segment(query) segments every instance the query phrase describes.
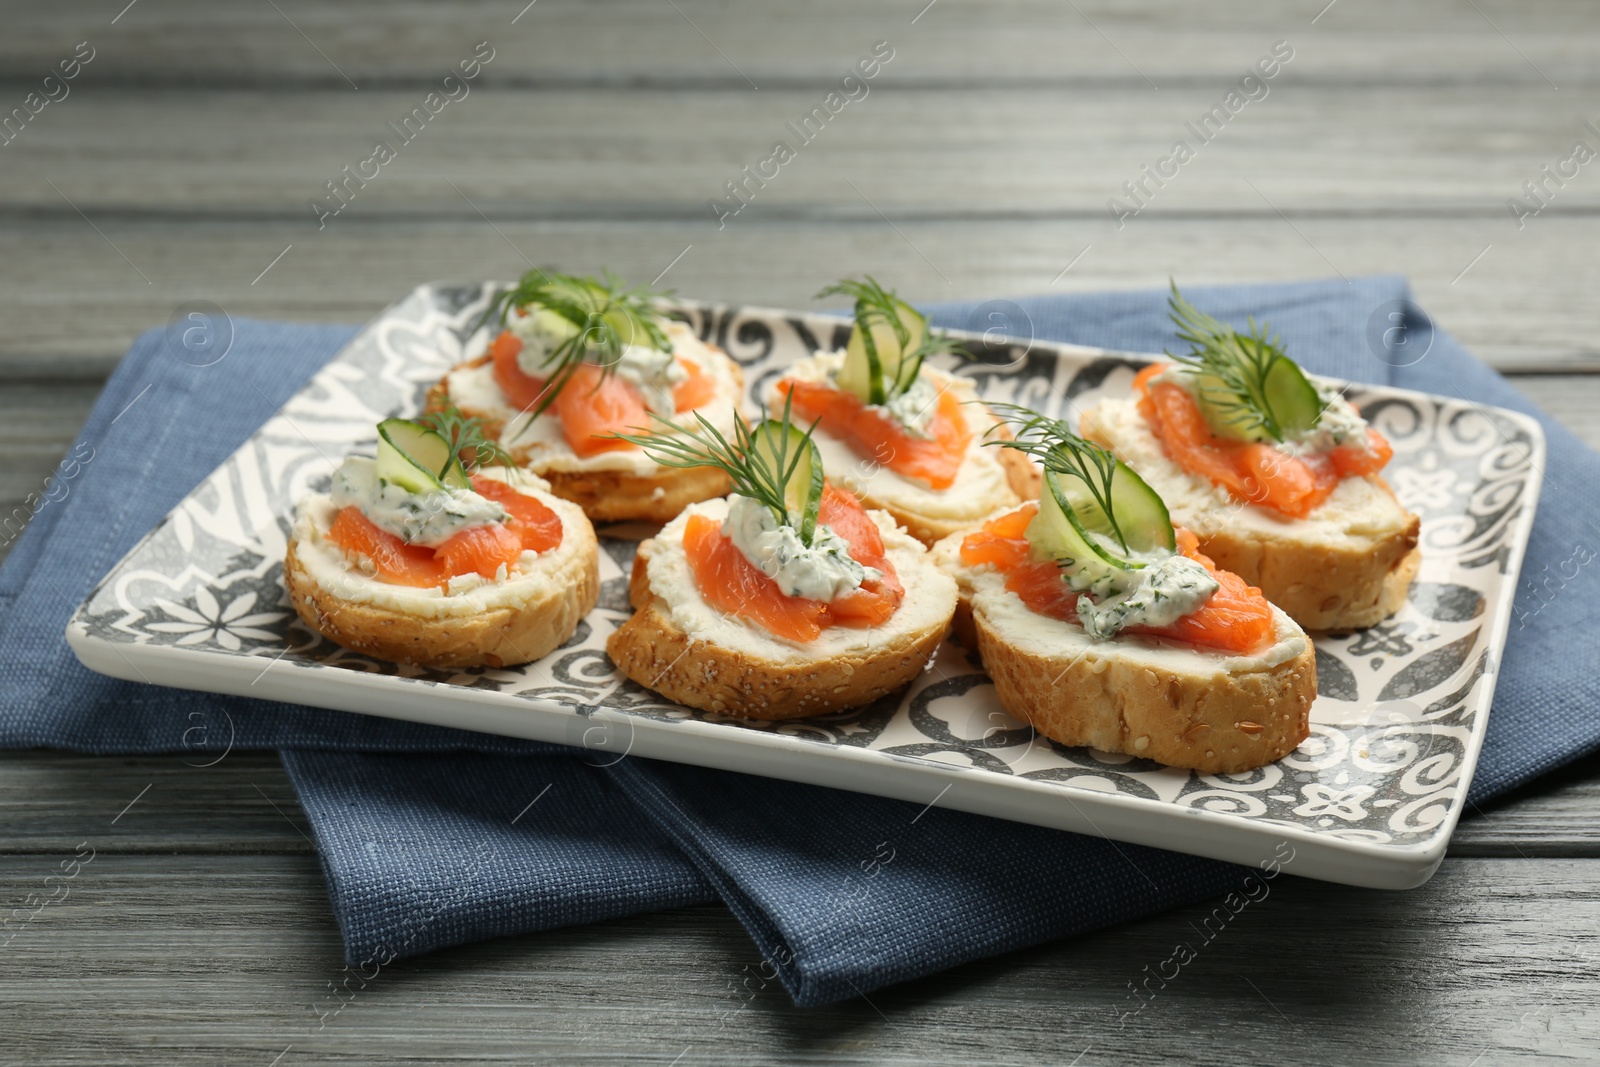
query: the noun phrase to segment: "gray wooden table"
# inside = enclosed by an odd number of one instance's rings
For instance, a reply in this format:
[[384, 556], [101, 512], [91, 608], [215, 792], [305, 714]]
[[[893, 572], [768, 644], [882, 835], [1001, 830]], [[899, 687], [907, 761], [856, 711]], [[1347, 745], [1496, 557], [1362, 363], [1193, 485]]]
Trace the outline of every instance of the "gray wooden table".
[[[1437, 320], [1597, 445], [1600, 172], [1551, 179], [1580, 138], [1598, 148], [1600, 14], [1582, 0], [1527, 7], [1507, 1], [1239, 3], [909, 0], [755, 6], [695, 0], [315, 4], [309, 0], [96, 0], [69, 5], [0, 4], [0, 115], [38, 91], [51, 97], [0, 149], [0, 516], [41, 487], [126, 345], [189, 300], [210, 300], [234, 316], [360, 322], [422, 280], [516, 276], [531, 263], [617, 272], [700, 297], [798, 307], [839, 274], [871, 271], [920, 300], [1163, 284], [1403, 271]], [[0, 950], [0, 1061], [26, 1063], [596, 1062], [1103, 1063], [1130, 1061], [1495, 1064], [1600, 1054], [1600, 760], [1586, 760], [1463, 824], [1436, 879], [1403, 895], [1287, 880], [1131, 1019], [1127, 985], [1189, 935], [1196, 908], [988, 961], [831, 1008], [799, 1012], [759, 976], [759, 956], [725, 909], [708, 907], [466, 947], [391, 967], [324, 1029], [315, 1010], [342, 966], [339, 945], [301, 813], [273, 755], [236, 752], [209, 769], [167, 757], [96, 758], [33, 751], [0, 755], [0, 906], [15, 906], [85, 838], [99, 853], [71, 893]], [[1120, 229], [1106, 207], [1280, 40], [1294, 57]], [[436, 89], [480, 41], [494, 52], [464, 97], [449, 101], [319, 228], [310, 206]], [[759, 162], [881, 40], [893, 58], [720, 227], [709, 205]], [[1544, 182], [1538, 213], [1508, 209], [1528, 181]], [[77, 55], [75, 78], [43, 82]]]

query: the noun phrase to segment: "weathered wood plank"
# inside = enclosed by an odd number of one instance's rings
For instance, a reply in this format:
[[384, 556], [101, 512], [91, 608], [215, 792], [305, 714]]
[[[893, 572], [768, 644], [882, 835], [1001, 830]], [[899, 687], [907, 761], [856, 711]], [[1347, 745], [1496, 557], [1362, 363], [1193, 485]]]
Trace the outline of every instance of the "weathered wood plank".
[[[0, 11], [0, 63], [17, 78], [45, 72], [83, 38], [99, 47], [91, 71], [102, 82], [168, 85], [321, 85], [346, 90], [441, 77], [477, 40], [492, 40], [498, 52], [486, 79], [509, 84], [627, 84], [710, 82], [748, 91], [745, 75], [761, 87], [837, 77], [869, 42], [887, 38], [920, 56], [919, 79], [1005, 82], [1021, 78], [1118, 80], [1151, 92], [1140, 71], [1164, 88], [1177, 79], [1234, 77], [1269, 41], [1286, 37], [1315, 52], [1328, 77], [1391, 82], [1446, 80], [1481, 84], [1483, 78], [1543, 84], [1540, 70], [1563, 87], [1592, 76], [1596, 28], [1582, 1], [1526, 7], [1504, 0], [1481, 0], [1482, 14], [1461, 0], [1380, 6], [1341, 4], [1320, 15], [1326, 1], [1269, 7], [1238, 2], [1193, 5], [1174, 0], [1127, 5], [1101, 0], [1068, 7], [1039, 0], [988, 2], [897, 0], [869, 4], [830, 0], [798, 8], [699, 0], [572, 3], [544, 0], [536, 6], [480, 0], [449, 5], [348, 3], [330, 7], [311, 0], [286, 0], [275, 5], [172, 0], [130, 9], [8, 3]], [[1517, 47], [1495, 32], [1494, 25], [1507, 29]]]
[[201, 746], [205, 734], [197, 734], [195, 751], [181, 755], [136, 756], [87, 756], [57, 752], [6, 752], [0, 759], [0, 854], [68, 854], [84, 840], [101, 853], [174, 852], [199, 853], [310, 852], [309, 825], [275, 753], [227, 751], [225, 738], [212, 738], [210, 748]]
[[[363, 322], [425, 279], [513, 278], [533, 263], [592, 272], [608, 266], [635, 282], [649, 282], [684, 253], [659, 282], [687, 296], [778, 307], [811, 307], [817, 289], [846, 273], [871, 272], [919, 301], [985, 298], [1054, 291], [1164, 286], [1169, 275], [1187, 284], [1388, 272], [1409, 274], [1420, 300], [1441, 324], [1485, 359], [1507, 369], [1584, 370], [1600, 366], [1600, 346], [1589, 306], [1600, 285], [1600, 261], [1592, 253], [1600, 228], [1598, 219], [1536, 219], [1520, 235], [1508, 222], [1423, 219], [1167, 219], [1147, 214], [1119, 231], [1101, 222], [774, 223], [762, 221], [753, 208], [720, 231], [709, 223], [414, 223], [313, 227], [262, 223], [106, 223], [98, 234], [80, 219], [0, 227], [0, 286], [7, 329], [0, 339], [0, 365], [53, 376], [84, 367], [104, 373], [142, 330], [164, 325], [175, 307], [188, 300], [209, 299], [238, 317]], [[257, 282], [257, 277], [290, 244], [294, 247]]]
[[[269, 1062], [330, 1063], [359, 1048], [364, 1059], [422, 1064], [498, 1061], [569, 1063], [1030, 1063], [1295, 1062], [1442, 1063], [1580, 1061], [1600, 1038], [1597, 970], [1600, 861], [1449, 860], [1429, 886], [1401, 895], [1283, 879], [1205, 938], [1210, 907], [1193, 907], [968, 966], [833, 1007], [798, 1011], [768, 982], [748, 939], [724, 909], [699, 908], [475, 945], [391, 965], [337, 1000], [328, 985], [347, 979], [314, 861], [307, 857], [174, 857], [102, 855], [79, 870], [66, 898], [15, 929], [0, 990], [7, 1002], [8, 1048], [22, 1062], [55, 1064]], [[19, 903], [60, 867], [53, 856], [0, 858], [0, 899]], [[1196, 956], [1180, 969], [1166, 963], [1181, 942]], [[1143, 995], [1129, 990], [1161, 970]]]
[[[743, 181], [751, 216], [797, 219], [1039, 218], [1111, 219], [1109, 199], [1139, 206], [1124, 184], [1143, 181], [1149, 217], [1179, 217], [1205, 211], [1256, 216], [1443, 215], [1492, 219], [1502, 240], [1517, 234], [1506, 201], [1587, 135], [1592, 152], [1600, 136], [1585, 130], [1584, 94], [1554, 94], [1546, 84], [1431, 87], [1266, 85], [1269, 93], [1202, 138], [1188, 127], [1222, 100], [1229, 83], [1138, 93], [1123, 87], [905, 91], [887, 81], [802, 130], [802, 118], [822, 103], [825, 88], [760, 91], [599, 89], [473, 92], [431, 117], [422, 104], [425, 91], [205, 92], [87, 88], [37, 117], [5, 148], [7, 175], [0, 211], [80, 221], [79, 210], [102, 226], [122, 216], [275, 218], [317, 227], [310, 199], [340, 207], [325, 183], [340, 180], [350, 203], [328, 227], [384, 218], [539, 220], [562, 218], [715, 220], [708, 201], [739, 207], [726, 183]], [[1600, 211], [1600, 182], [1578, 176], [1550, 187], [1552, 204], [1533, 225], [1561, 225], [1550, 215]], [[1181, 139], [1195, 152], [1195, 159], [1148, 179], [1140, 170], [1170, 156]], [[396, 157], [366, 165], [380, 139]], [[780, 141], [795, 155], [763, 166]], [[1373, 145], [1399, 146], [1373, 166]], [[412, 130], [396, 129], [417, 108]]]

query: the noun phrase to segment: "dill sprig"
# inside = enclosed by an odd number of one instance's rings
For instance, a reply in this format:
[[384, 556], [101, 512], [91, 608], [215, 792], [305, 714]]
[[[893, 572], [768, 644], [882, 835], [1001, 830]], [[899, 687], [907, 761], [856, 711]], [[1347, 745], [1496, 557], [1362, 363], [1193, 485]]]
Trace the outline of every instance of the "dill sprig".
[[636, 344], [670, 353], [672, 345], [660, 323], [653, 301], [667, 294], [642, 287], [626, 289], [619, 278], [606, 270], [603, 281], [590, 277], [534, 270], [524, 274], [516, 286], [497, 295], [490, 303], [478, 325], [496, 322], [503, 327], [513, 310], [546, 309], [573, 326], [572, 334], [546, 353], [539, 367], [546, 384], [530, 414], [536, 417], [549, 407], [583, 362], [597, 365], [606, 377], [613, 373], [626, 347]]
[[[893, 290], [887, 290], [870, 275], [864, 275], [864, 280], [844, 279], [820, 291], [814, 299], [836, 295], [847, 296], [854, 300], [853, 315], [867, 355], [872, 377], [870, 403], [883, 404], [908, 391], [916, 380], [925, 359], [936, 354], [959, 351], [959, 343], [941, 331], [936, 334], [929, 328], [926, 318], [903, 302]], [[892, 378], [885, 376], [872, 327], [879, 323], [889, 326], [902, 353], [897, 371]], [[921, 340], [914, 349], [907, 350], [913, 331], [913, 323], [905, 321], [908, 316], [914, 316], [914, 324], [921, 329]]]
[[[754, 428], [740, 415], [735, 418], [732, 440], [698, 412], [693, 413], [695, 425], [684, 425], [651, 411], [658, 432], [608, 435], [640, 446], [653, 461], [663, 466], [678, 468], [714, 467], [725, 472], [733, 483], [733, 493], [749, 497], [766, 506], [779, 524], [795, 528], [803, 545], [812, 546], [818, 517], [823, 482], [821, 462], [812, 438], [815, 423], [801, 432], [793, 425], [791, 407], [793, 397], [786, 397], [780, 420], [767, 419]], [[791, 511], [789, 489], [802, 463], [809, 459], [811, 476]], [[773, 425], [775, 432], [764, 432]]]
[[418, 416], [415, 422], [440, 434], [450, 445], [454, 454], [468, 473], [486, 466], [515, 467], [515, 460], [486, 431], [485, 423], [480, 417], [466, 415], [451, 400], [445, 399], [441, 407]]
[[1038, 461], [1047, 473], [1075, 477], [1081, 481], [1107, 520], [1111, 534], [1124, 552], [1131, 551], [1118, 519], [1113, 501], [1112, 485], [1118, 464], [1116, 457], [1107, 449], [1078, 435], [1065, 420], [1050, 418], [1024, 406], [987, 400], [986, 405], [1013, 433], [1012, 439], [993, 439], [989, 443], [1023, 452]]
[[1188, 354], [1167, 353], [1170, 357], [1210, 379], [1199, 387], [1209, 407], [1222, 421], [1248, 432], [1260, 431], [1275, 441], [1284, 440], [1284, 428], [1266, 393], [1266, 380], [1276, 361], [1288, 359], [1277, 336], [1268, 337], [1265, 324], [1258, 326], [1253, 317], [1249, 319], [1249, 332], [1244, 334], [1200, 311], [1182, 297], [1172, 281], [1168, 310], [1179, 338], [1192, 346]]

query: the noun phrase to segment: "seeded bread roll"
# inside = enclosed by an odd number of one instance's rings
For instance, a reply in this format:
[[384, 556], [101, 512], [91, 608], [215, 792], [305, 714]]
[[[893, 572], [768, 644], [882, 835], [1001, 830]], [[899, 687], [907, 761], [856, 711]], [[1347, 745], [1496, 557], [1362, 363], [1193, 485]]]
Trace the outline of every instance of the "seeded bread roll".
[[1420, 519], [1400, 506], [1388, 484], [1378, 475], [1344, 478], [1328, 499], [1303, 519], [1291, 519], [1272, 509], [1238, 502], [1223, 489], [1188, 472], [1168, 458], [1133, 399], [1104, 399], [1082, 417], [1082, 436], [1108, 447], [1138, 472], [1165, 501], [1174, 522], [1195, 532], [1201, 548], [1219, 567], [1240, 575], [1303, 627], [1313, 630], [1347, 630], [1375, 625], [1401, 608], [1421, 560], [1417, 547]]
[[512, 665], [538, 660], [565, 642], [598, 600], [598, 548], [594, 530], [580, 508], [549, 493], [537, 478], [525, 476], [513, 483], [517, 491], [540, 500], [557, 513], [563, 526], [561, 545], [541, 553], [524, 552], [513, 573], [498, 581], [472, 574], [452, 579], [445, 588], [419, 589], [382, 582], [326, 536], [338, 509], [328, 495], [314, 494], [300, 501], [285, 560], [285, 582], [296, 613], [309, 627], [345, 647], [384, 660], [441, 668]]
[[[661, 524], [675, 517], [688, 504], [725, 495], [732, 487], [726, 474], [714, 468], [679, 469], [659, 466], [638, 449], [619, 449], [579, 458], [565, 441], [558, 420], [548, 414], [529, 422], [508, 402], [493, 380], [491, 357], [486, 355], [456, 366], [427, 392], [425, 410], [436, 411], [452, 403], [465, 414], [483, 419], [486, 434], [497, 440], [524, 467], [546, 479], [555, 495], [578, 504], [594, 522], [641, 521]], [[683, 323], [669, 322], [666, 329], [677, 353], [696, 362], [718, 384], [717, 397], [699, 410], [722, 431], [730, 433], [735, 413], [743, 409], [743, 377], [741, 369], [716, 346], [702, 343]]]
[[694, 504], [657, 535], [641, 544], [630, 580], [630, 597], [637, 612], [608, 639], [607, 651], [626, 677], [678, 703], [704, 710], [760, 720], [788, 719], [825, 714], [866, 704], [909, 683], [924, 669], [947, 634], [957, 598], [955, 582], [932, 564], [922, 546], [882, 512], [869, 512], [882, 533], [885, 549], [905, 590], [905, 600], [885, 623], [869, 628], [829, 627], [814, 642], [800, 643], [776, 637], [757, 624], [712, 609], [699, 594], [682, 542], [689, 515], [700, 514], [719, 522], [727, 515], [725, 499]]
[[1316, 694], [1315, 652], [1308, 636], [1283, 612], [1275, 608], [1276, 641], [1257, 655], [1243, 656], [1141, 635], [1121, 635], [1105, 641], [1092, 641], [1079, 625], [1037, 614], [1005, 587], [1004, 578], [991, 566], [968, 567], [959, 558], [963, 532], [943, 539], [931, 552], [935, 562], [957, 581], [961, 603], [954, 626], [959, 640], [978, 655], [1004, 709], [1058, 743], [1129, 755], [1212, 774], [1236, 773], [1263, 766], [1292, 752], [1309, 734], [1309, 711]]

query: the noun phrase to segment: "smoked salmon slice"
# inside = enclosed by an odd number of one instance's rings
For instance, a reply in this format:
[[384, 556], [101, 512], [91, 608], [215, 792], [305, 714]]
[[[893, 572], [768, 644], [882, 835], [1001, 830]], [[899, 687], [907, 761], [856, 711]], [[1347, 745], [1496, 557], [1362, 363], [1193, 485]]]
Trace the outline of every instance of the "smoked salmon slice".
[[827, 485], [821, 503], [819, 522], [825, 523], [850, 544], [852, 559], [881, 571], [884, 576], [830, 602], [785, 596], [775, 581], [755, 566], [721, 529], [720, 523], [697, 513], [690, 516], [685, 525], [684, 546], [692, 574], [703, 598], [715, 609], [757, 623], [776, 636], [803, 643], [815, 640], [827, 626], [867, 627], [887, 621], [903, 600], [904, 592], [891, 561], [887, 558], [879, 531], [853, 494]]
[[1166, 366], [1154, 363], [1140, 371], [1133, 382], [1140, 411], [1163, 446], [1163, 452], [1183, 469], [1226, 489], [1235, 499], [1270, 507], [1290, 517], [1303, 518], [1326, 500], [1344, 477], [1376, 473], [1392, 458], [1393, 448], [1380, 432], [1368, 427], [1367, 449], [1342, 444], [1326, 455], [1289, 456], [1264, 443], [1231, 441], [1214, 435], [1190, 392], [1170, 382], [1151, 381]]
[[509, 568], [517, 562], [523, 550], [520, 538], [504, 525], [493, 523], [461, 530], [434, 548], [434, 557], [444, 569], [444, 573], [452, 577], [472, 573], [488, 578], [496, 577], [501, 567]]
[[560, 517], [540, 500], [517, 492], [504, 482], [475, 475], [472, 479], [473, 489], [481, 495], [500, 504], [511, 517], [505, 526], [520, 538], [521, 549], [542, 552], [558, 547], [562, 543], [563, 529]]
[[348, 506], [340, 510], [329, 530], [329, 538], [342, 549], [370, 558], [380, 580], [394, 584], [425, 588], [441, 585], [448, 576], [431, 548], [409, 545], [399, 538], [375, 525], [357, 507]]
[[[1164, 627], [1129, 626], [1123, 632], [1164, 637], [1200, 646], [1247, 654], [1270, 646], [1276, 633], [1271, 606], [1259, 590], [1232, 573], [1216, 569], [1214, 562], [1199, 552], [1196, 535], [1183, 528], [1176, 529], [1178, 552], [1202, 564], [1220, 586], [1201, 608]], [[1007, 589], [1018, 595], [1032, 611], [1066, 621], [1076, 621], [1077, 593], [1070, 590], [1056, 561], [1034, 559], [1024, 533], [1038, 506], [1028, 504], [993, 519], [963, 540], [960, 557], [967, 566], [992, 565], [1005, 577]]]
[[[608, 451], [635, 449], [640, 446], [608, 435], [647, 428], [650, 424], [649, 411], [637, 387], [594, 364], [580, 363], [550, 407], [561, 421], [564, 439], [578, 456], [587, 457]], [[526, 412], [538, 406], [544, 395], [546, 380], [527, 374], [517, 361], [524, 342], [509, 331], [503, 331], [492, 343], [489, 350], [493, 378], [510, 405]], [[694, 410], [714, 400], [718, 390], [716, 379], [694, 361], [680, 357], [676, 360], [687, 376], [672, 389], [675, 412]]]
[[783, 379], [776, 385], [780, 393], [792, 397], [792, 408], [797, 422], [819, 421], [822, 429], [849, 445], [857, 454], [874, 460], [898, 474], [925, 482], [933, 490], [947, 489], [954, 483], [973, 436], [958, 399], [950, 389], [941, 389], [929, 427], [931, 439], [912, 436], [896, 419], [863, 403], [858, 397], [820, 382]]

